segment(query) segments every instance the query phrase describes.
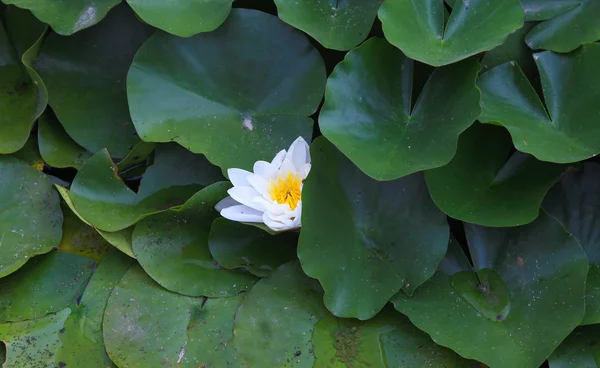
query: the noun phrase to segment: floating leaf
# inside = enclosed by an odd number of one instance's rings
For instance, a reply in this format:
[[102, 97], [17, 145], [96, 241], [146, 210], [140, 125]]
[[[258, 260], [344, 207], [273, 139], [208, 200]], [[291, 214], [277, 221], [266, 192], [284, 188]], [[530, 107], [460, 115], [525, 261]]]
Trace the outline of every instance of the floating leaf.
[[522, 28], [509, 35], [503, 44], [485, 53], [484, 57], [481, 60], [482, 74], [497, 66], [512, 61], [517, 62], [530, 80], [539, 79], [532, 51], [525, 42], [525, 38], [528, 33], [536, 24], [535, 22], [526, 22]]
[[567, 337], [548, 359], [550, 368], [596, 368], [600, 366], [600, 347], [599, 343], [600, 335], [600, 326], [596, 325], [577, 328], [569, 337]]
[[125, 84], [127, 71], [135, 53], [142, 43], [151, 34], [151, 28], [143, 25], [136, 20], [132, 11], [125, 5], [120, 5], [112, 11], [106, 19], [97, 26], [68, 37], [52, 34], [46, 38], [35, 67], [45, 82], [49, 93], [49, 103], [61, 123], [70, 137], [80, 145], [91, 152], [96, 152], [106, 147], [115, 157], [124, 157], [139, 140], [129, 115]]
[[96, 229], [97, 231], [105, 240], [125, 254], [132, 258], [136, 258], [133, 252], [132, 243], [132, 237], [133, 231], [135, 226], [131, 226], [127, 228], [116, 232], [108, 232]]
[[586, 314], [582, 324], [600, 323], [600, 188], [598, 184], [600, 180], [600, 165], [593, 163], [583, 163], [583, 170], [565, 175], [560, 182], [553, 187], [544, 200], [543, 207], [548, 213], [560, 221], [572, 235], [577, 238], [585, 251], [589, 260], [590, 266], [586, 286]]
[[299, 136], [303, 136], [308, 142], [312, 132], [312, 120], [306, 117], [315, 112], [323, 95], [325, 79], [325, 67], [321, 57], [304, 36], [273, 16], [255, 10], [234, 9], [225, 24], [212, 33], [200, 34], [190, 38], [181, 38], [158, 32], [147, 41], [138, 52], [131, 67], [127, 81], [130, 109], [136, 129], [144, 141], [160, 142], [175, 141], [194, 152], [204, 154], [213, 163], [225, 169], [234, 167], [248, 169], [258, 160], [271, 160], [278, 151], [286, 148]]
[[172, 1], [166, 2], [163, 0], [127, 0], [128, 3], [143, 20], [152, 25], [163, 30], [178, 36], [187, 37], [194, 35], [201, 32], [211, 32], [224, 22], [231, 10], [232, 0], [212, 0], [190, 1]]
[[226, 196], [226, 192], [230, 185], [224, 181], [210, 186], [198, 192], [182, 206], [147, 218], [137, 224], [133, 233], [133, 251], [140, 264], [153, 279], [168, 290], [191, 296], [221, 297], [238, 295], [242, 291], [247, 290], [256, 282], [255, 278], [248, 274], [235, 271], [224, 270], [214, 261], [209, 249], [208, 240], [211, 224], [219, 214], [213, 207]]
[[109, 357], [120, 367], [159, 367], [164, 365], [194, 367], [237, 367], [241, 366], [232, 345], [228, 343], [233, 336], [233, 328], [234, 316], [243, 296], [236, 296], [227, 298], [211, 299], [185, 296], [167, 291], [157, 284], [138, 267], [133, 267], [123, 278], [115, 288], [108, 302], [103, 324], [104, 338]]
[[304, 271], [311, 277], [318, 279], [325, 290], [325, 305], [335, 316], [369, 319], [380, 311], [392, 296], [400, 290], [410, 294], [420, 285], [433, 275], [438, 264], [445, 254], [449, 237], [449, 230], [446, 218], [431, 201], [421, 173], [388, 182], [379, 182], [365, 175], [323, 138], [319, 138], [311, 145], [312, 170], [303, 187], [302, 230], [299, 241], [298, 254]]
[[[554, 1], [547, 2], [547, 4], [541, 4], [543, 8], [538, 12], [544, 15], [537, 18], [549, 19], [537, 25], [527, 36], [526, 42], [533, 49], [543, 49], [566, 53], [574, 50], [583, 44], [590, 43], [600, 40], [600, 22], [597, 21], [600, 17], [600, 3], [596, 0], [563, 0], [562, 2]], [[550, 18], [548, 15], [557, 15]]]
[[13, 321], [21, 321], [43, 317], [47, 314], [60, 311], [75, 302], [82, 294], [95, 268], [96, 262], [88, 258], [61, 251], [55, 251], [48, 254], [35, 257], [31, 260], [18, 271], [0, 280], [0, 322]]
[[525, 11], [526, 20], [539, 21], [549, 19], [561, 14], [581, 4], [582, 0], [521, 0], [521, 3]]
[[63, 204], [62, 209], [64, 218], [63, 223], [63, 234], [62, 239], [58, 247], [59, 250], [90, 258], [98, 262], [104, 257], [110, 246], [98, 233], [94, 228], [80, 220], [78, 216], [71, 211], [68, 206]]
[[59, 203], [59, 196], [52, 190], [52, 185], [45, 175], [31, 167], [24, 162], [14, 158], [0, 155], [0, 277], [6, 276], [19, 268], [32, 256], [49, 252], [54, 247], [59, 244], [62, 233], [61, 227], [63, 218]]
[[302, 1], [288, 0], [275, 0], [279, 17], [285, 22], [305, 32], [314, 38], [327, 48], [337, 50], [350, 50], [366, 39], [370, 31], [380, 6], [383, 0], [372, 0], [368, 1], [358, 0], [348, 0], [335, 2], [315, 0]]
[[56, 118], [48, 114], [40, 116], [38, 123], [38, 141], [40, 153], [46, 163], [53, 167], [60, 168], [73, 167], [79, 170], [83, 164], [91, 155], [88, 151], [73, 141], [65, 131]]
[[544, 197], [550, 188], [560, 177], [566, 166], [542, 162], [529, 155], [518, 152], [510, 153], [513, 149], [510, 136], [504, 128], [490, 125], [476, 124], [460, 136], [457, 153], [449, 164], [440, 168], [427, 171], [425, 177], [429, 191], [433, 200], [440, 209], [450, 216], [466, 222], [495, 227], [523, 225], [533, 221], [538, 215], [540, 206]]
[[283, 232], [276, 235], [272, 235], [259, 228], [230, 221], [219, 217], [213, 222], [208, 240], [211, 254], [219, 265], [227, 269], [244, 268], [253, 274], [260, 277], [266, 277], [279, 266], [296, 258], [296, 246], [299, 236], [293, 232]]
[[411, 102], [414, 63], [383, 39], [372, 38], [346, 56], [345, 60], [338, 65], [328, 80], [325, 103], [318, 118], [322, 133], [359, 167], [365, 173], [378, 180], [391, 180], [416, 172], [444, 165], [449, 162], [455, 152], [458, 135], [472, 124], [480, 113], [479, 92], [475, 83], [479, 67], [477, 61], [471, 60], [435, 70], [425, 85], [414, 107]]
[[600, 141], [596, 138], [600, 133], [600, 127], [596, 122], [600, 117], [600, 106], [597, 102], [600, 98], [600, 70], [597, 66], [600, 61], [600, 43], [585, 46], [570, 54], [557, 54], [549, 51], [535, 54], [535, 59], [539, 70], [548, 112], [533, 88], [517, 64], [510, 62], [496, 67], [481, 76], [478, 81], [478, 85], [481, 90], [482, 122], [499, 122], [509, 130], [516, 148], [520, 151], [531, 154], [544, 161], [567, 163], [583, 160], [600, 153]]
[[400, 0], [389, 0], [384, 2], [379, 11], [379, 17], [382, 23], [384, 33], [389, 42], [399, 48], [410, 58], [435, 66], [450, 64], [484, 51], [490, 50], [497, 46], [502, 44], [508, 35], [523, 26], [524, 16], [524, 11], [518, 0], [491, 1], [487, 0], [468, 0], [456, 2], [448, 19], [443, 0], [424, 0], [420, 1]]
[[[534, 223], [515, 228], [487, 228], [466, 224], [466, 231], [470, 251], [477, 277], [473, 277], [471, 281], [460, 274], [473, 272], [467, 258], [458, 245], [452, 242], [448, 252], [435, 275], [431, 279], [416, 290], [411, 298], [400, 292], [392, 300], [397, 310], [408, 316], [416, 326], [429, 334], [437, 344], [451, 348], [464, 357], [476, 359], [492, 367], [522, 368], [536, 368], [550, 355], [555, 348], [582, 320], [585, 307], [584, 303], [585, 281], [588, 269], [585, 254], [574, 237], [570, 235], [558, 221], [543, 212]], [[491, 312], [499, 309], [503, 311], [494, 318]], [[466, 330], [469, 334], [469, 339], [463, 338]]]

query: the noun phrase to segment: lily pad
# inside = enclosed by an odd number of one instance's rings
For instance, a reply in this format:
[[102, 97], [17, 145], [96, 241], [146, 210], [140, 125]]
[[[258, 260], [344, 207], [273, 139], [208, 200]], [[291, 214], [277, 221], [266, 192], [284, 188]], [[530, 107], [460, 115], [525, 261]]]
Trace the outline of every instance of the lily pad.
[[149, 24], [168, 32], [181, 37], [188, 37], [201, 32], [209, 32], [214, 30], [224, 22], [231, 10], [233, 0], [207, 0], [193, 1], [185, 0], [181, 1], [147, 0], [127, 0], [127, 2], [142, 19]]
[[578, 328], [568, 337], [561, 344], [548, 359], [550, 368], [596, 368], [600, 366], [600, 325], [588, 326]]
[[135, 224], [125, 229], [115, 232], [108, 232], [96, 229], [99, 234], [109, 243], [131, 258], [136, 258], [133, 252], [132, 243], [132, 236], [135, 226]]
[[318, 279], [325, 291], [324, 303], [335, 316], [368, 319], [377, 314], [394, 294], [401, 290], [409, 295], [420, 285], [433, 275], [447, 248], [449, 229], [445, 216], [434, 204], [429, 196], [422, 174], [416, 174], [392, 181], [380, 182], [365, 175], [324, 138], [319, 138], [311, 145], [312, 170], [303, 187], [302, 231], [299, 239], [298, 254], [304, 271], [308, 276]]
[[78, 216], [72, 212], [66, 204], [61, 205], [64, 217], [63, 222], [63, 234], [62, 239], [58, 247], [59, 250], [90, 258], [98, 262], [102, 259], [110, 247], [110, 244], [106, 242], [94, 228], [80, 220]]
[[80, 145], [91, 152], [96, 152], [106, 147], [115, 157], [124, 157], [139, 140], [129, 115], [125, 83], [127, 72], [136, 51], [152, 32], [151, 28], [138, 22], [131, 10], [124, 4], [115, 8], [104, 21], [97, 26], [68, 37], [51, 34], [45, 40], [35, 67], [45, 82], [49, 93], [49, 104], [70, 137]]
[[596, 123], [600, 116], [600, 106], [597, 102], [600, 98], [600, 70], [597, 66], [600, 61], [600, 44], [589, 44], [570, 54], [559, 54], [548, 51], [534, 55], [539, 70], [548, 112], [532, 86], [516, 63], [510, 62], [496, 67], [481, 76], [478, 81], [478, 85], [481, 90], [482, 122], [499, 122], [511, 132], [514, 145], [520, 151], [531, 154], [543, 161], [566, 163], [580, 161], [596, 155], [600, 152], [600, 141], [596, 138], [600, 133], [600, 126]]
[[314, 366], [315, 359], [311, 339], [311, 334], [316, 323], [320, 319], [328, 314], [321, 302], [322, 290], [316, 281], [305, 276], [297, 260], [283, 265], [273, 272], [269, 278], [261, 279], [245, 297], [235, 316], [234, 335], [234, 344], [244, 363], [249, 367], [263, 366], [273, 368], [289, 367], [291, 361], [296, 368], [310, 368]]
[[31, 68], [31, 64], [37, 55], [45, 34], [46, 26], [40, 22], [28, 11], [13, 7], [9, 7], [4, 13], [4, 26], [0, 21], [0, 52], [2, 56], [0, 60], [0, 106], [2, 106], [2, 113], [0, 117], [0, 128], [3, 132], [0, 136], [0, 154], [14, 153], [24, 146], [29, 136], [34, 122], [47, 106], [47, 92], [40, 78]]
[[220, 182], [199, 191], [182, 206], [148, 217], [137, 224], [133, 233], [133, 251], [140, 264], [153, 279], [168, 290], [191, 296], [224, 297], [237, 295], [241, 292], [250, 288], [256, 281], [254, 277], [246, 273], [222, 269], [213, 259], [209, 249], [208, 240], [211, 224], [219, 215], [214, 206], [226, 196], [226, 192], [230, 185], [225, 182]]
[[435, 66], [450, 64], [495, 47], [502, 44], [508, 35], [523, 26], [524, 12], [519, 0], [490, 1], [486, 0], [457, 1], [453, 6], [451, 14], [447, 18], [443, 0], [425, 0], [421, 1], [399, 0], [390, 0], [383, 3], [379, 11], [379, 17], [382, 23], [384, 33], [389, 42], [399, 48], [410, 58]]
[[71, 139], [62, 126], [55, 117], [49, 114], [43, 114], [38, 120], [38, 142], [40, 153], [46, 163], [53, 167], [60, 168], [73, 167], [79, 170], [83, 164], [91, 155], [87, 150], [79, 145]]
[[7, 4], [13, 4], [21, 8], [30, 9], [37, 18], [43, 22], [50, 24], [55, 32], [62, 35], [70, 35], [78, 31], [94, 25], [104, 18], [111, 8], [120, 3], [120, 0], [86, 0], [72, 1], [50, 0], [2, 0]]
[[479, 93], [475, 83], [480, 65], [473, 59], [435, 70], [423, 88], [414, 107], [411, 100], [414, 72], [414, 62], [381, 38], [371, 38], [346, 56], [328, 79], [325, 102], [319, 117], [319, 125], [322, 133], [361, 169], [368, 175], [378, 180], [391, 180], [420, 171], [445, 165], [454, 155], [459, 134], [470, 126], [480, 114]]
[[590, 263], [586, 286], [586, 314], [582, 324], [591, 324], [600, 323], [600, 188], [598, 184], [600, 180], [600, 165], [593, 163], [584, 163], [582, 170], [565, 175], [550, 191], [543, 202], [543, 208], [551, 215], [560, 221], [572, 235], [576, 237], [585, 251]]
[[259, 228], [230, 221], [219, 217], [213, 222], [208, 241], [210, 252], [219, 265], [227, 269], [244, 268], [254, 275], [261, 277], [266, 277], [279, 266], [296, 258], [296, 247], [298, 239], [297, 233], [291, 232], [283, 232], [276, 235], [272, 235]]
[[600, 17], [600, 2], [593, 0], [580, 0], [572, 1], [552, 2], [548, 2], [548, 5], [543, 4], [544, 12], [557, 15], [539, 24], [527, 35], [526, 42], [533, 49], [542, 49], [565, 53], [574, 50], [583, 44], [590, 43], [600, 40], [600, 22], [597, 21]]
[[[451, 348], [463, 357], [475, 359], [493, 367], [504, 368], [534, 368], [543, 363], [556, 347], [581, 321], [584, 315], [585, 282], [588, 269], [586, 256], [578, 242], [557, 220], [542, 212], [536, 221], [524, 226], [513, 228], [487, 228], [468, 224], [465, 229], [474, 265], [472, 269], [464, 253], [456, 243], [452, 241], [448, 252], [435, 275], [415, 292], [411, 298], [400, 292], [392, 300], [397, 310], [408, 316], [415, 326], [431, 335], [436, 343]], [[510, 308], [491, 320], [488, 312], [506, 304]], [[459, 274], [474, 270], [478, 273], [472, 283]], [[490, 279], [482, 277], [482, 272], [497, 274]], [[482, 302], [474, 303], [472, 299], [478, 293]], [[469, 332], [469, 339], [464, 339], [465, 331]], [[498, 288], [498, 282], [505, 284]]]
[[205, 154], [210, 161], [224, 169], [235, 168], [251, 169], [255, 161], [270, 159], [281, 149], [286, 149], [299, 135], [310, 141], [313, 122], [308, 116], [315, 112], [323, 95], [325, 80], [325, 68], [323, 60], [304, 35], [286, 25], [274, 16], [250, 9], [234, 9], [225, 23], [215, 31], [183, 39], [159, 31], [143, 45], [136, 55], [128, 75], [127, 86], [131, 115], [138, 133], [143, 140], [157, 142], [175, 141], [194, 152]]
[[460, 136], [457, 153], [449, 164], [440, 168], [427, 171], [425, 177], [429, 191], [433, 200], [440, 209], [450, 216], [465, 222], [494, 227], [517, 226], [532, 222], [538, 215], [540, 206], [544, 197], [552, 185], [558, 180], [567, 166], [539, 161], [532, 156], [519, 152], [510, 153], [513, 149], [510, 136], [504, 128], [496, 126], [477, 123]]
[[59, 244], [62, 236], [62, 227], [63, 216], [59, 204], [59, 198], [52, 188], [52, 184], [45, 175], [31, 167], [27, 163], [11, 157], [0, 155], [0, 245], [0, 277], [3, 277], [15, 271], [25, 263], [32, 256], [46, 253]]
[[371, 29], [379, 8], [384, 0], [372, 0], [368, 1], [360, 0], [325, 1], [317, 0], [300, 1], [290, 0], [275, 0], [279, 17], [285, 22], [307, 33], [329, 49], [345, 51], [353, 48], [365, 40]]
[[582, 0], [520, 0], [525, 12], [526, 20], [531, 21], [540, 21], [550, 19], [582, 4]]
[[68, 195], [77, 213], [96, 228], [103, 231], [114, 232], [127, 228], [149, 214], [163, 211], [171, 207], [182, 204], [197, 191], [221, 177], [219, 171], [202, 156], [194, 154], [176, 145], [166, 145], [157, 151], [154, 164], [146, 170], [137, 194], [124, 184], [118, 174], [118, 169], [113, 163], [108, 152], [104, 149], [88, 159], [74, 179]]
[[525, 37], [535, 26], [537, 22], [526, 22], [523, 27], [508, 36], [503, 44], [485, 53], [484, 57], [481, 60], [482, 74], [497, 66], [512, 61], [514, 61], [519, 64], [521, 68], [530, 80], [539, 79], [535, 62], [533, 55], [533, 51], [529, 48], [525, 42]]
[[[165, 290], [144, 273], [141, 267], [135, 266], [128, 272], [114, 289], [107, 305], [103, 327], [106, 348], [109, 356], [119, 367], [159, 367], [163, 365], [193, 367], [241, 367], [233, 346], [229, 342], [233, 336], [234, 315], [244, 296], [235, 296], [227, 298], [211, 299], [184, 296]], [[157, 338], [148, 339], [149, 335]]]
[[28, 320], [42, 317], [50, 313], [58, 312], [75, 302], [82, 295], [97, 263], [88, 258], [61, 251], [55, 251], [48, 254], [35, 257], [19, 270], [5, 278], [0, 279], [0, 322], [12, 321], [11, 322]]

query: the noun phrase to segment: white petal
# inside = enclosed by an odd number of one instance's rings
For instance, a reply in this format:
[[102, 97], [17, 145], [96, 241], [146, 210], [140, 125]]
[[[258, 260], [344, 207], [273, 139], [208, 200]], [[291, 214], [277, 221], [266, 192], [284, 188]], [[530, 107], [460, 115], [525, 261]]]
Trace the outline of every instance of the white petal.
[[269, 199], [265, 199], [264, 197], [256, 197], [252, 200], [265, 212], [270, 212], [273, 216], [282, 215], [290, 211], [288, 204], [279, 204]]
[[263, 216], [262, 221], [271, 229], [276, 231], [283, 230], [287, 228], [287, 226], [280, 222], [272, 220], [267, 214], [268, 213], [264, 213]]
[[287, 177], [288, 173], [291, 173], [295, 175], [297, 174], [297, 170], [295, 165], [293, 164], [291, 160], [287, 159], [283, 161], [281, 166], [278, 171], [278, 176], [283, 178]]
[[311, 168], [311, 164], [310, 163], [306, 163], [308, 164], [304, 164], [300, 169], [299, 167], [298, 176], [299, 176], [301, 180], [303, 180], [307, 178], [309, 173], [310, 173]]
[[276, 177], [278, 167], [271, 165], [271, 163], [264, 161], [257, 161], [254, 165], [253, 170], [255, 175], [261, 176], [267, 180], [274, 180]]
[[251, 175], [247, 179], [251, 186], [257, 191], [266, 199], [270, 199], [269, 183], [267, 179], [261, 176], [257, 175]]
[[286, 155], [286, 151], [285, 150], [281, 150], [275, 157], [272, 161], [271, 164], [272, 165], [277, 169], [280, 167]]
[[250, 186], [250, 185], [247, 180], [248, 176], [252, 175], [252, 173], [248, 172], [248, 171], [236, 168], [232, 168], [227, 170], [227, 173], [231, 182], [234, 186]]
[[305, 140], [301, 137], [298, 137], [292, 144], [289, 149], [286, 155], [286, 159], [292, 161], [298, 171], [302, 167], [307, 163], [310, 163], [310, 158], [309, 147]]
[[254, 188], [243, 186], [239, 187], [234, 187], [228, 190], [228, 194], [235, 200], [241, 204], [242, 204], [260, 211], [264, 211], [264, 207], [263, 207], [252, 200], [256, 197], [262, 197]]
[[225, 208], [230, 207], [235, 205], [239, 205], [240, 203], [236, 201], [232, 198], [229, 196], [219, 202], [215, 205], [215, 209], [219, 212], [220, 212]]
[[222, 210], [221, 214], [223, 217], [233, 221], [244, 222], [262, 222], [262, 212], [256, 210], [243, 205], [237, 205], [235, 206], [229, 207]]

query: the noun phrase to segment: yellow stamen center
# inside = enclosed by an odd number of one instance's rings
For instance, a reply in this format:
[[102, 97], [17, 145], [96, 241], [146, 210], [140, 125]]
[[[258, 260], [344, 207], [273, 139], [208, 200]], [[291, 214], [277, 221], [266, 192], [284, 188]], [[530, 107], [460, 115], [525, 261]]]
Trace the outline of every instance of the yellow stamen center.
[[289, 174], [285, 177], [278, 176], [276, 181], [270, 180], [269, 187], [269, 191], [272, 199], [280, 204], [288, 204], [291, 210], [295, 209], [301, 199], [301, 188], [302, 182], [299, 177], [291, 173], [287, 173]]

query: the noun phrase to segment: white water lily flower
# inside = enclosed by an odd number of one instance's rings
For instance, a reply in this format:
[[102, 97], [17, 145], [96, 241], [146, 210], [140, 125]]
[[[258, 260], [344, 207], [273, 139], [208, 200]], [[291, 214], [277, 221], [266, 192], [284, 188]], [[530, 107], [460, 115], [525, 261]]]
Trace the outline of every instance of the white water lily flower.
[[224, 218], [240, 222], [263, 223], [273, 230], [278, 231], [295, 229], [301, 227], [302, 195], [303, 182], [311, 170], [309, 147], [304, 138], [300, 137], [293, 142], [288, 151], [282, 150], [275, 157], [271, 163], [264, 161], [258, 161], [254, 164], [253, 173], [240, 169], [228, 169], [228, 175], [234, 187], [227, 191], [230, 196], [218, 203], [216, 208]]

